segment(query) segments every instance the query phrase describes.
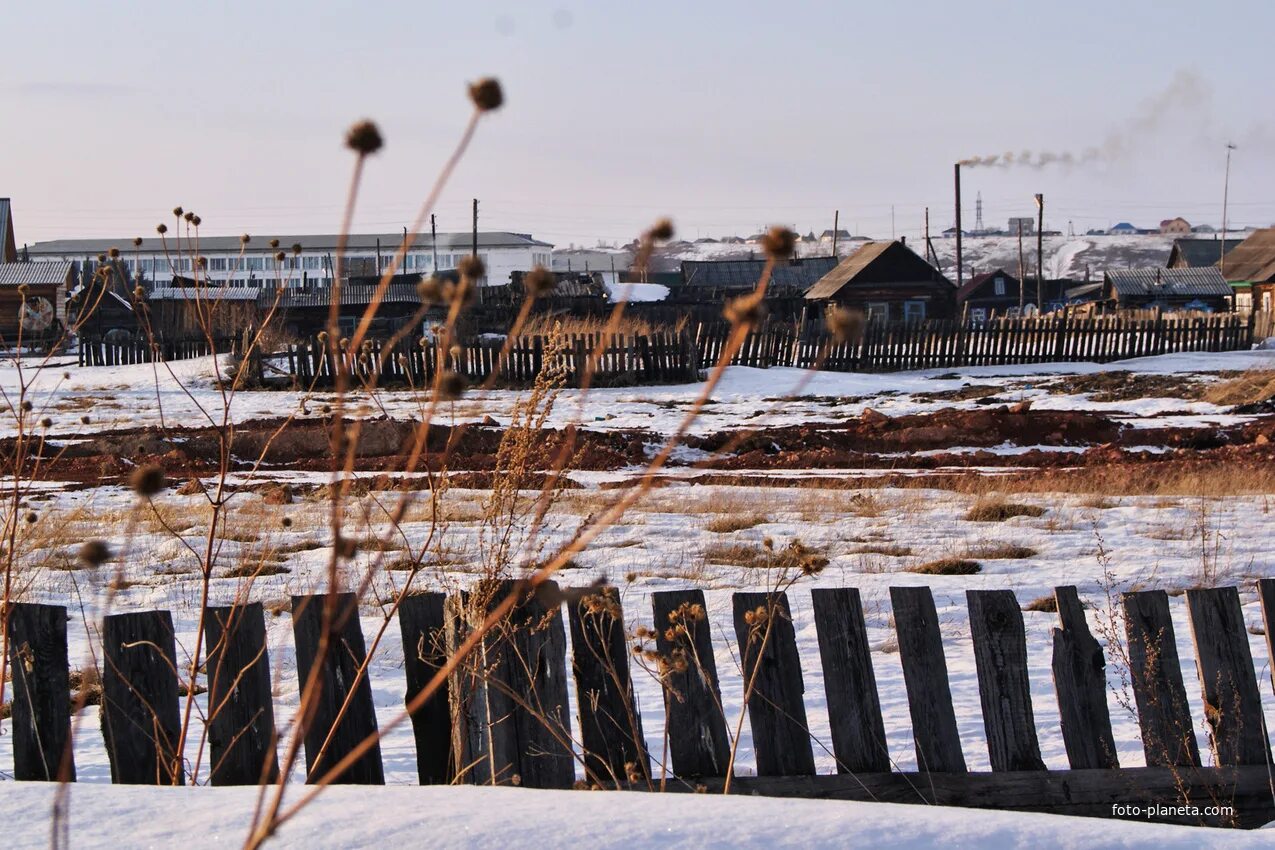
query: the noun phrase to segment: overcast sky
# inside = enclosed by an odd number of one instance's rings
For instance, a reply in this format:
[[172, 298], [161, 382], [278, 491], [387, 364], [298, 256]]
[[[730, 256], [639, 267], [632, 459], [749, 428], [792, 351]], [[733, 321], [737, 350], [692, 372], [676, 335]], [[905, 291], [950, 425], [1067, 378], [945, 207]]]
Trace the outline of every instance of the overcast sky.
[[12, 197], [19, 243], [62, 237], [148, 235], [176, 203], [201, 214], [206, 234], [334, 232], [352, 166], [341, 139], [350, 122], [366, 116], [380, 123], [387, 145], [369, 166], [354, 230], [391, 232], [408, 224], [469, 115], [464, 82], [488, 74], [502, 80], [508, 105], [485, 120], [437, 210], [440, 230], [467, 230], [470, 198], [480, 198], [481, 228], [526, 231], [560, 246], [629, 239], [659, 215], [671, 215], [683, 236], [746, 234], [773, 222], [822, 231], [839, 208], [844, 228], [878, 237], [919, 233], [927, 204], [935, 231], [952, 224], [952, 163], [965, 157], [1013, 151], [1102, 152], [1085, 166], [969, 170], [964, 178], [966, 227], [973, 227], [975, 193], [982, 192], [986, 225], [1004, 227], [1008, 215], [1034, 215], [1032, 192], [1045, 193], [1047, 225], [1079, 232], [1125, 219], [1146, 227], [1173, 215], [1220, 226], [1226, 142], [1236, 143], [1229, 193], [1232, 225], [1275, 223], [1275, 125], [1269, 98], [1275, 5], [1271, 0], [1003, 2], [716, 2], [324, 2], [14, 2], [4, 10], [5, 56], [0, 98], [4, 118], [0, 194]]

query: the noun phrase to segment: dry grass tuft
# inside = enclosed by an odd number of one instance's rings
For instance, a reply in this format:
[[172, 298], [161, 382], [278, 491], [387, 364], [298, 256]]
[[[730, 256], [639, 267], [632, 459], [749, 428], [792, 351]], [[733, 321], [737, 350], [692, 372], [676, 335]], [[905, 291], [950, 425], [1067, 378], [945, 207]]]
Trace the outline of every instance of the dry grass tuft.
[[289, 568], [277, 563], [262, 562], [254, 564], [240, 564], [228, 569], [225, 575], [226, 578], [254, 578], [273, 575], [283, 574], [291, 572]]
[[1024, 608], [1025, 611], [1034, 612], [1040, 612], [1057, 613], [1057, 602], [1056, 598], [1052, 593], [1035, 599], [1028, 603]]
[[1263, 403], [1275, 398], [1275, 370], [1265, 369], [1253, 369], [1236, 378], [1211, 385], [1203, 394], [1204, 401], [1221, 406], [1234, 406]]
[[706, 524], [706, 530], [713, 533], [727, 533], [749, 529], [770, 521], [768, 517], [758, 514], [732, 516], [726, 515], [715, 518]]
[[884, 543], [865, 543], [850, 550], [850, 554], [865, 554], [880, 555], [892, 557], [905, 557], [913, 554], [913, 548], [896, 544]]
[[957, 558], [942, 558], [909, 568], [909, 572], [928, 575], [957, 576], [978, 574], [982, 569], [981, 564], [973, 560]]
[[1038, 550], [1023, 545], [1004, 542], [992, 542], [973, 546], [967, 549], [965, 554], [970, 558], [981, 560], [1016, 559], [1024, 559], [1033, 557], [1038, 554]]
[[1018, 516], [1039, 517], [1045, 513], [1045, 509], [1037, 506], [1020, 503], [1009, 502], [1002, 499], [985, 499], [977, 502], [970, 510], [965, 517], [968, 521], [981, 522], [1002, 522]]

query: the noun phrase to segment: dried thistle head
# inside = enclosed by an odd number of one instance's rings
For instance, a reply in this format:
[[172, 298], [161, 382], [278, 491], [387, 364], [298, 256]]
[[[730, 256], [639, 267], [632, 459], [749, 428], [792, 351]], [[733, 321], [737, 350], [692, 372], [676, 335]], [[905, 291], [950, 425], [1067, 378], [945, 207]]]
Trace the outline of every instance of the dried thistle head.
[[838, 343], [856, 342], [862, 337], [865, 321], [862, 312], [850, 310], [840, 306], [832, 306], [825, 317], [826, 326], [829, 332]]
[[241, 244], [246, 245], [252, 240], [249, 234], [246, 233], [241, 235], [240, 240]]
[[477, 110], [481, 112], [487, 112], [500, 108], [503, 103], [503, 91], [498, 81], [493, 78], [483, 78], [469, 85], [469, 96]]
[[166, 225], [162, 222], [157, 225], [156, 229], [159, 234], [162, 235], [166, 233], [168, 229]]
[[193, 223], [195, 216], [193, 212], [188, 211], [184, 215], [185, 221], [189, 223]]
[[486, 272], [485, 266], [479, 257], [472, 255], [467, 255], [460, 260], [456, 267], [462, 278], [468, 278], [472, 280], [477, 280], [482, 278]]
[[435, 276], [421, 277], [416, 288], [417, 294], [423, 304], [430, 304], [442, 300], [444, 287], [442, 280]]
[[141, 247], [143, 240], [141, 236], [133, 238], [133, 243], [134, 247]]
[[280, 241], [276, 238], [269, 240], [269, 247], [272, 249], [276, 249], [280, 246]]
[[383, 139], [376, 124], [366, 119], [356, 123], [347, 131], [346, 140], [346, 146], [361, 156], [367, 156], [375, 153], [383, 147]]
[[661, 218], [646, 232], [646, 238], [653, 242], [666, 242], [672, 239], [676, 233], [672, 221], [667, 218]]
[[763, 249], [769, 257], [776, 260], [789, 258], [794, 253], [796, 242], [796, 234], [791, 230], [785, 227], [776, 226], [771, 228], [762, 238], [761, 243]]
[[440, 377], [438, 395], [440, 401], [453, 401], [459, 399], [467, 389], [468, 383], [464, 376], [454, 371], [447, 371]]
[[280, 251], [275, 254], [275, 260], [281, 263], [285, 261], [287, 255], [284, 251]]
[[174, 217], [181, 218], [185, 212], [181, 206], [177, 206], [172, 210]]
[[100, 566], [112, 557], [111, 548], [102, 540], [91, 540], [84, 543], [80, 548], [77, 554], [79, 560], [87, 566], [93, 568]]
[[142, 497], [149, 498], [160, 492], [165, 487], [165, 473], [162, 467], [156, 464], [147, 464], [135, 469], [130, 476], [129, 483], [131, 489]]
[[523, 277], [523, 285], [527, 295], [534, 298], [550, 294], [556, 286], [557, 280], [553, 273], [538, 264], [533, 270]]
[[108, 252], [109, 257], [112, 259], [117, 259], [120, 255], [120, 250], [116, 247], [111, 247]]
[[302, 245], [299, 243], [295, 243], [290, 247], [294, 255], [299, 256], [302, 254]]
[[752, 292], [729, 301], [723, 311], [725, 318], [734, 324], [757, 324], [767, 315], [762, 292]]

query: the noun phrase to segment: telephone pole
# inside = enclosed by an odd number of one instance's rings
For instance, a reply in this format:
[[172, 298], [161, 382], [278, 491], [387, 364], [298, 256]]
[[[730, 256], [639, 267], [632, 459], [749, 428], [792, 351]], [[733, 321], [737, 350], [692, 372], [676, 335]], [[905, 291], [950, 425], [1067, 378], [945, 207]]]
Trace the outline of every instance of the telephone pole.
[[431, 214], [430, 218], [432, 257], [432, 269], [434, 274], [438, 274], [438, 263], [437, 236], [435, 215]]
[[1025, 273], [1024, 264], [1023, 241], [1023, 226], [1021, 217], [1017, 220], [1018, 252], [1018, 273], [1019, 295], [1019, 314], [1021, 317], [1025, 302], [1025, 292], [1024, 277]]
[[472, 202], [472, 256], [476, 259], [478, 255], [478, 199], [474, 198]]
[[1044, 201], [1042, 193], [1036, 193], [1035, 199], [1038, 209], [1037, 240], [1037, 307], [1039, 312], [1043, 306], [1043, 291], [1044, 287], [1043, 268], [1043, 215]]
[[1228, 226], [1228, 219], [1229, 173], [1231, 157], [1231, 152], [1236, 149], [1236, 145], [1228, 142], [1226, 146], [1226, 162], [1224, 184], [1224, 192], [1222, 226], [1222, 234], [1219, 247], [1220, 253], [1219, 264], [1220, 270], [1224, 276], [1225, 270], [1224, 259], [1226, 252], [1225, 246]]
[[834, 212], [834, 223], [832, 245], [832, 255], [834, 259], [838, 256], [837, 252], [838, 244], [839, 222], [839, 209]]

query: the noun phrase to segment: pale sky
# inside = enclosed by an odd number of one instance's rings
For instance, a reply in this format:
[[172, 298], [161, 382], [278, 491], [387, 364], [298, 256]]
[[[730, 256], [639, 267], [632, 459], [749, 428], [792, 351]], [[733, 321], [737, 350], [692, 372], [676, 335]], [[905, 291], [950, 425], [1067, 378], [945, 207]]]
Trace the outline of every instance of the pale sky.
[[1229, 190], [1232, 226], [1275, 224], [1275, 131], [1269, 97], [1275, 5], [1271, 0], [1004, 2], [662, 2], [299, 2], [11, 2], [3, 12], [5, 53], [0, 102], [5, 120], [0, 195], [12, 196], [18, 243], [55, 238], [148, 236], [178, 203], [201, 214], [205, 234], [335, 232], [352, 165], [341, 139], [350, 122], [367, 116], [380, 124], [387, 146], [369, 165], [354, 230], [393, 232], [410, 221], [468, 116], [465, 81], [495, 75], [505, 87], [507, 106], [487, 118], [437, 210], [440, 230], [468, 230], [470, 198], [480, 198], [481, 229], [526, 231], [560, 246], [629, 239], [660, 215], [671, 215], [683, 237], [750, 233], [773, 222], [822, 231], [840, 208], [843, 228], [881, 238], [898, 234], [918, 235], [927, 204], [935, 232], [952, 225], [952, 163], [965, 157], [1015, 151], [1105, 149], [1107, 156], [1082, 167], [979, 169], [965, 172], [965, 225], [973, 227], [975, 193], [982, 191], [986, 225], [1004, 227], [1008, 215], [1034, 215], [1032, 192], [1045, 193], [1047, 227], [1080, 232], [1124, 220], [1147, 227], [1173, 215], [1220, 226], [1226, 142], [1236, 143]]

